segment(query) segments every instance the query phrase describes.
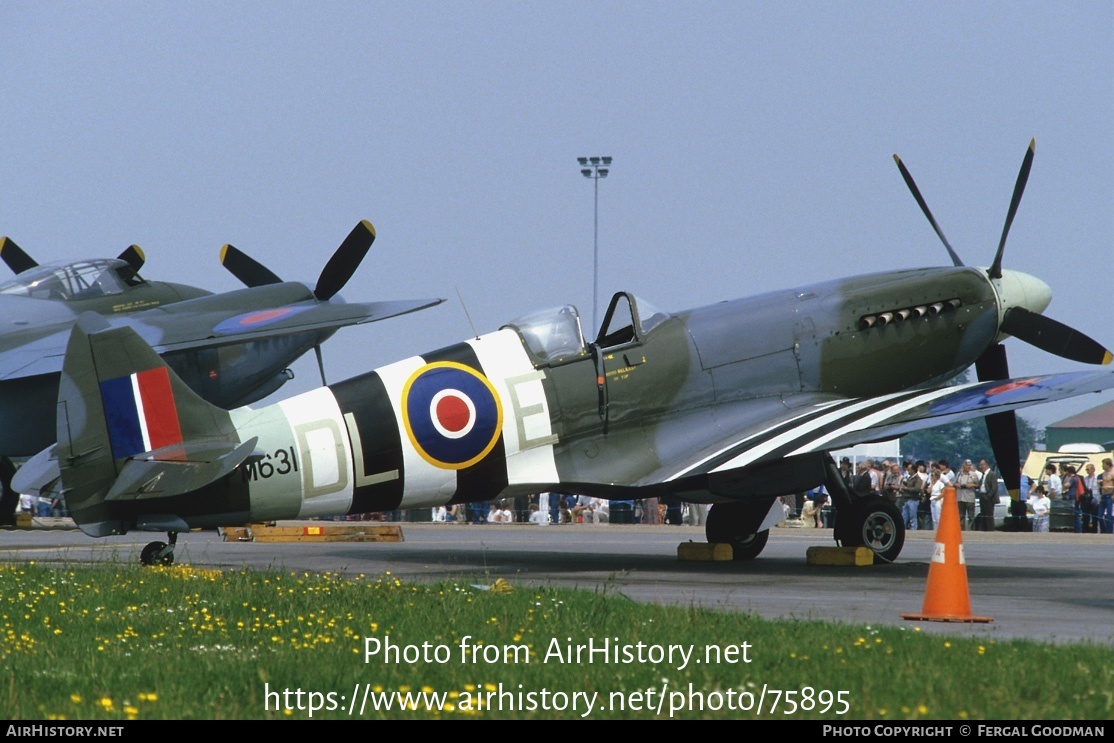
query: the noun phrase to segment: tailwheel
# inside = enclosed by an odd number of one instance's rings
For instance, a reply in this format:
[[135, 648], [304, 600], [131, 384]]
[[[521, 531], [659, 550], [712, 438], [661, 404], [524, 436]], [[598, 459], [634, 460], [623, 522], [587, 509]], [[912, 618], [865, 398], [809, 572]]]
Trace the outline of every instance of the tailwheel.
[[709, 509], [705, 529], [708, 543], [726, 543], [732, 546], [734, 560], [750, 560], [756, 558], [763, 550], [769, 538], [769, 529], [756, 532], [747, 532], [740, 527], [744, 513], [750, 513], [737, 504], [717, 504]]
[[147, 544], [141, 552], [140, 558], [141, 564], [146, 566], [155, 565], [171, 565], [174, 561], [174, 550], [177, 539], [177, 532], [172, 532], [168, 534], [169, 542], [155, 541]]
[[[880, 496], [866, 496], [854, 500], [845, 527], [841, 530], [841, 543], [847, 546], [857, 546], [864, 545], [870, 547], [877, 557], [887, 562], [895, 561], [903, 548], [905, 537], [905, 528], [903, 518], [896, 506]], [[837, 522], [843, 519], [845, 515], [840, 511]]]

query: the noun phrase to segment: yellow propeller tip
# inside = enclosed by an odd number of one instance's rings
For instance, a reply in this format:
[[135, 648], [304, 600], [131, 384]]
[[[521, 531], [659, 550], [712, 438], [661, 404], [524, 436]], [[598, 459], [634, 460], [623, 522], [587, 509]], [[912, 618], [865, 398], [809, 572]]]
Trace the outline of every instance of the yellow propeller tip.
[[1114, 355], [1110, 351], [1106, 351], [1102, 363], [1103, 365], [1110, 364], [1114, 359]]
[[225, 261], [227, 253], [230, 247], [230, 244], [225, 244], [220, 250], [220, 254], [219, 258], [222, 265]]

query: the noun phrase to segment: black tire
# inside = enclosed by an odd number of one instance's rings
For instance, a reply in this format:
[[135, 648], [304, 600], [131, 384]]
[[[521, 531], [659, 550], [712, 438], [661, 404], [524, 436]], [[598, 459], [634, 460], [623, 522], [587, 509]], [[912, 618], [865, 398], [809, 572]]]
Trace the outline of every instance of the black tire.
[[730, 543], [733, 551], [733, 559], [737, 561], [742, 560], [751, 560], [759, 556], [764, 549], [768, 541], [769, 535], [769, 530], [764, 530], [745, 537], [734, 538]]
[[[847, 546], [869, 546], [877, 557], [886, 562], [892, 562], [896, 560], [904, 546], [905, 528], [902, 515], [896, 506], [879, 496], [866, 496], [854, 500], [841, 534], [841, 543]], [[846, 518], [841, 511], [840, 519]]]
[[173, 552], [163, 555], [162, 552], [167, 546], [166, 542], [156, 541], [147, 544], [141, 552], [140, 558], [142, 565], [169, 565], [173, 563], [174, 559]]
[[726, 543], [732, 546], [734, 560], [750, 560], [756, 558], [763, 550], [769, 538], [769, 531], [765, 530], [755, 533], [739, 534], [737, 525], [743, 512], [736, 504], [718, 504], [709, 509], [705, 526], [706, 536], [709, 543]]

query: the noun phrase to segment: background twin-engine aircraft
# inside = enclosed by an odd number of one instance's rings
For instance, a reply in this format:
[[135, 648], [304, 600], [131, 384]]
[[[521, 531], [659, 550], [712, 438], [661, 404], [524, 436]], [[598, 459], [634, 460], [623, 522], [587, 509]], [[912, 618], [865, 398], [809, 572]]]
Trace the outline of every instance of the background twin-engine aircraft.
[[[953, 266], [904, 270], [840, 279], [679, 312], [665, 313], [624, 291], [614, 295], [595, 340], [585, 340], [577, 310], [570, 306], [529, 315], [486, 335], [385, 366], [263, 408], [223, 410], [193, 393], [131, 327], [112, 327], [96, 315], [83, 315], [70, 336], [57, 397], [58, 441], [50, 479], [33, 468], [15, 482], [60, 489], [77, 524], [92, 537], [144, 530], [168, 532], [169, 542], [151, 542], [141, 555], [144, 562], [170, 562], [178, 533], [193, 528], [467, 502], [541, 491], [565, 491], [611, 498], [666, 496], [712, 504], [706, 528], [709, 541], [731, 543], [737, 560], [760, 554], [773, 524], [784, 518], [775, 498], [825, 484], [838, 511], [834, 537], [840, 544], [868, 544], [881, 559], [895, 560], [905, 542], [901, 514], [884, 498], [849, 492], [828, 451], [969, 418], [986, 417], [1001, 476], [1016, 496], [1020, 466], [1014, 409], [1114, 387], [1114, 372], [1089, 371], [1010, 379], [1002, 342], [1010, 336], [1081, 363], [1108, 364], [1112, 355], [1098, 343], [1041, 314], [1052, 298], [1047, 284], [1032, 276], [1002, 268], [1003, 248], [1033, 159], [1031, 143], [1019, 175], [998, 249], [989, 268], [967, 267], [950, 247], [900, 159], [902, 175], [952, 258]], [[974, 363], [979, 381], [958, 386], [945, 384]]]
[[375, 237], [373, 226], [364, 220], [355, 227], [327, 263], [315, 286], [283, 280], [230, 244], [221, 250], [221, 263], [249, 288], [217, 294], [193, 286], [144, 280], [138, 273], [144, 262], [143, 251], [133, 244], [116, 258], [40, 265], [9, 238], [0, 238], [0, 256], [17, 275], [0, 287], [0, 457], [32, 456], [55, 441], [55, 409], [65, 347], [75, 321], [84, 312], [97, 312], [115, 327], [131, 327], [163, 356], [167, 363], [189, 387], [211, 403], [227, 409], [257, 401], [278, 390], [291, 377], [289, 366], [311, 348], [316, 349], [341, 327], [383, 319], [436, 305], [441, 299], [346, 304], [338, 294], [366, 255]]

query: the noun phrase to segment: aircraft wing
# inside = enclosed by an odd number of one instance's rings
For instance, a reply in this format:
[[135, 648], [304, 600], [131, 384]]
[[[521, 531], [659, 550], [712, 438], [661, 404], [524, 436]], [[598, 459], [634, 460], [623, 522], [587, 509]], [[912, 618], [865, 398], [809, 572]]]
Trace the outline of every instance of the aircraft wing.
[[[321, 302], [306, 300], [278, 303], [245, 294], [240, 301], [206, 297], [122, 316], [107, 318], [113, 327], [130, 326], [159, 353], [197, 348], [220, 346], [285, 335], [334, 331], [342, 327], [373, 322], [414, 312], [440, 304], [444, 299], [401, 300], [365, 303]], [[18, 337], [12, 336], [7, 350], [0, 352], [0, 381], [60, 372], [73, 320], [53, 325], [44, 335], [22, 342]], [[260, 289], [228, 293], [232, 295]]]
[[175, 305], [167, 306], [167, 318], [145, 318], [142, 326], [134, 328], [160, 353], [202, 347], [211, 347], [299, 333], [330, 331], [346, 326], [373, 322], [414, 312], [440, 304], [444, 299], [424, 299], [361, 303], [318, 303], [311, 301], [252, 311], [219, 311], [183, 315], [173, 312]]
[[66, 344], [71, 327], [67, 326], [62, 329], [28, 343], [0, 352], [0, 380], [12, 379], [59, 372], [62, 366]]
[[[775, 401], [741, 401], [720, 409], [708, 409], [666, 423], [654, 442], [663, 466], [632, 485], [683, 489], [680, 483], [692, 477], [745, 470], [804, 455], [878, 441], [888, 440], [919, 430], [1114, 388], [1114, 371], [1084, 371], [971, 383], [955, 386], [907, 391], [869, 398], [844, 398], [807, 394], [791, 396]], [[683, 442], [698, 426], [724, 432], [734, 421], [735, 433], [712, 442], [698, 440], [689, 446]]]

